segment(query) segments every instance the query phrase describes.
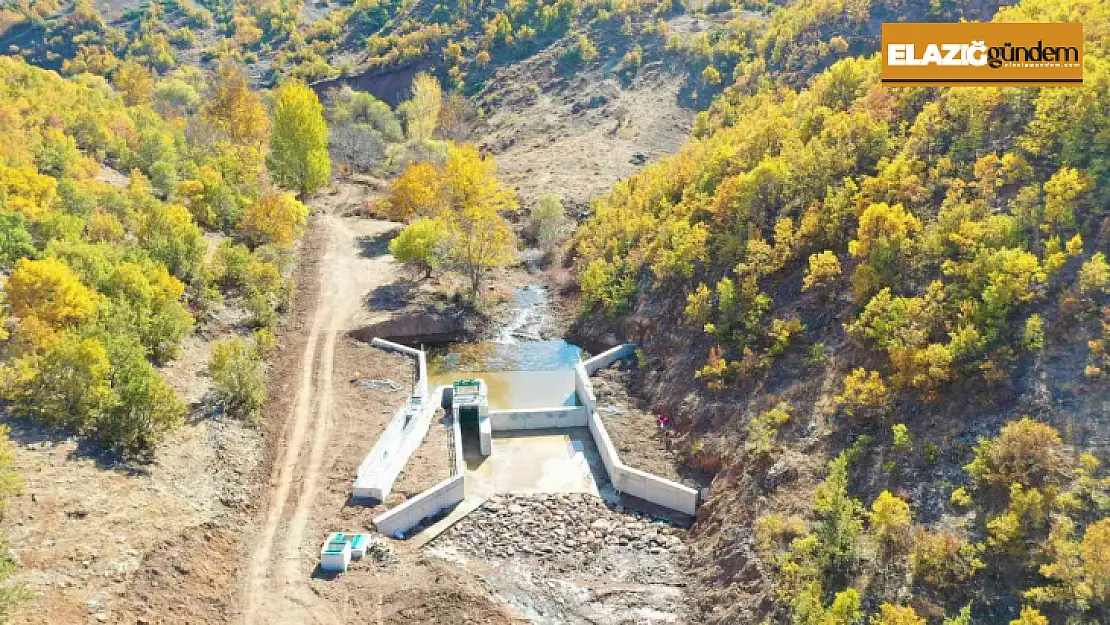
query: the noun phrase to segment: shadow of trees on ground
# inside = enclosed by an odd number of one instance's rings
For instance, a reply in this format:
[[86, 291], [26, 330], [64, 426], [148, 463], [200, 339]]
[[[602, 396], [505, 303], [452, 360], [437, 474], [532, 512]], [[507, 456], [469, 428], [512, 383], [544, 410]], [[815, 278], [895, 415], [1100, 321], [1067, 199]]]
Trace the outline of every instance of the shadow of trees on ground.
[[360, 250], [360, 255], [364, 258], [376, 258], [389, 254], [389, 244], [400, 232], [402, 228], [398, 227], [375, 235], [362, 236], [357, 239]]

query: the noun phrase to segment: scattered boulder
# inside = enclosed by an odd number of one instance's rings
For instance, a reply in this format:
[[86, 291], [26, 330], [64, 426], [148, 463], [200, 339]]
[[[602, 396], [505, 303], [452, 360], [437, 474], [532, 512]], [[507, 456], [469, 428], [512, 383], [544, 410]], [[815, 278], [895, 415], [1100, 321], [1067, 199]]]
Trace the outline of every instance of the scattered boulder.
[[686, 549], [683, 539], [686, 531], [674, 526], [667, 520], [652, 518], [638, 512], [620, 512], [597, 496], [585, 494], [538, 494], [534, 495], [496, 495], [448, 531], [445, 538], [467, 554], [486, 559], [525, 557], [541, 558], [556, 568], [572, 570], [582, 561], [594, 557], [603, 549], [626, 549], [649, 556], [684, 555]]
[[780, 485], [793, 481], [797, 476], [797, 471], [788, 461], [785, 457], [780, 458], [771, 466], [763, 480], [763, 487], [768, 491], [776, 489]]

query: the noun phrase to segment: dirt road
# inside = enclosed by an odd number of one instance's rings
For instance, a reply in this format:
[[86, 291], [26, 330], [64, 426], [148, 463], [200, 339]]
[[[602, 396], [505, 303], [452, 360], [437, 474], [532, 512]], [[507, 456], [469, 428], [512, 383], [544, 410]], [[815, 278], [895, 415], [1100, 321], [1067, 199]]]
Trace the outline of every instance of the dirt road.
[[311, 571], [302, 570], [301, 548], [305, 541], [309, 516], [320, 486], [320, 470], [334, 425], [331, 416], [333, 397], [333, 363], [337, 339], [360, 308], [368, 291], [378, 285], [389, 283], [396, 277], [398, 267], [390, 255], [365, 252], [365, 241], [396, 227], [392, 222], [369, 220], [350, 221], [334, 214], [320, 216], [320, 226], [326, 234], [326, 248], [319, 270], [319, 298], [311, 318], [309, 334], [303, 351], [299, 383], [271, 474], [271, 494], [262, 523], [250, 545], [252, 553], [245, 582], [242, 620], [246, 624], [342, 623], [343, 619], [311, 592], [305, 582]]

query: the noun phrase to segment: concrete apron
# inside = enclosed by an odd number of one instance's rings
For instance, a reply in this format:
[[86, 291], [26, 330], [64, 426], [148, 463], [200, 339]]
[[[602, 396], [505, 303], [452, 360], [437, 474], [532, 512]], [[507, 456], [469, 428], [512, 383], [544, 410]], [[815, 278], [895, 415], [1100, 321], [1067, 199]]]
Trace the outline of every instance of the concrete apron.
[[613, 501], [617, 501], [617, 494], [608, 479], [599, 452], [587, 427], [494, 432], [492, 438], [492, 453], [485, 458], [478, 452], [477, 435], [463, 436], [464, 459], [466, 464], [466, 494], [485, 498], [495, 494], [575, 493], [588, 493]]

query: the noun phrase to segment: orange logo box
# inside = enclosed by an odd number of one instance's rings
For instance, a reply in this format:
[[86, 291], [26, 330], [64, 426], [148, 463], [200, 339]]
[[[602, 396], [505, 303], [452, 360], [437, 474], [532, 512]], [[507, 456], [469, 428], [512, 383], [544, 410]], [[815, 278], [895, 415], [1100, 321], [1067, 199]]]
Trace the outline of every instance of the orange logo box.
[[889, 86], [1081, 86], [1083, 81], [1083, 24], [1061, 23], [883, 23], [882, 28], [882, 84]]

